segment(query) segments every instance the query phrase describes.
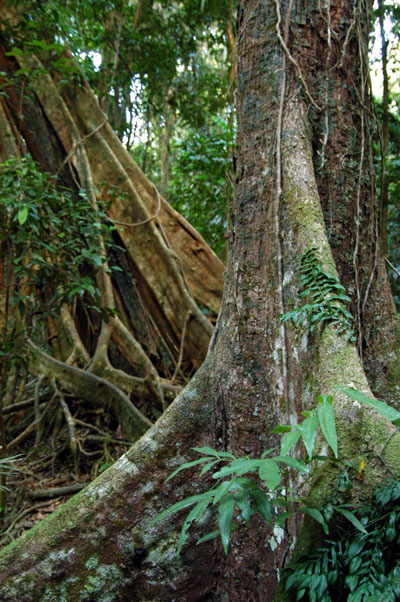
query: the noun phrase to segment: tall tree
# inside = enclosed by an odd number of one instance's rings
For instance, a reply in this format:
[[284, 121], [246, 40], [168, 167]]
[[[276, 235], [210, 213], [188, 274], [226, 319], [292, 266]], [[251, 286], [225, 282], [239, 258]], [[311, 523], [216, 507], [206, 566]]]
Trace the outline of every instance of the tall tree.
[[[397, 361], [396, 320], [379, 247], [372, 176], [366, 57], [369, 3], [238, 0], [238, 146], [237, 185], [229, 236], [231, 249], [222, 306], [207, 356], [199, 371], [155, 425], [117, 463], [45, 521], [1, 553], [2, 600], [84, 599], [89, 600], [227, 600], [234, 601], [283, 599], [285, 595], [276, 593], [279, 572], [294, 545], [309, 550], [315, 541], [315, 527], [305, 523], [300, 535], [294, 524], [272, 529], [253, 516], [248, 528], [232, 534], [232, 550], [226, 558], [218, 542], [184, 546], [180, 561], [176, 561], [177, 525], [169, 519], [150, 526], [150, 519], [172, 502], [202, 490], [207, 482], [182, 474], [163, 486], [163, 479], [178, 465], [193, 458], [192, 447], [206, 444], [241, 455], [257, 455], [277, 442], [271, 431], [276, 424], [295, 420], [302, 410], [312, 408], [318, 393], [334, 395], [338, 419], [340, 456], [347, 461], [363, 449], [367, 465], [364, 482], [352, 492], [360, 500], [381, 477], [385, 466], [400, 470], [399, 438], [391, 424], [371, 411], [362, 412], [335, 388], [350, 384], [372, 396], [367, 375], [373, 388], [389, 390], [390, 374]], [[295, 261], [312, 249], [326, 272], [339, 276], [351, 294], [357, 344], [352, 343], [330, 318], [311, 331], [307, 324], [296, 330], [279, 321], [282, 314], [301, 305]], [[323, 500], [338, 470], [333, 462], [327, 469], [315, 471], [311, 495]], [[91, 110], [78, 103], [75, 118], [81, 123], [90, 123]], [[85, 138], [85, 147], [90, 147], [92, 137]]]
[[[123, 392], [155, 396], [163, 406], [163, 389], [168, 390], [168, 376], [186, 364], [186, 369], [200, 364], [206, 351], [212, 327], [196, 303], [195, 299], [213, 315], [217, 313], [222, 284], [223, 265], [191, 227], [161, 198], [154, 185], [150, 183], [115, 136], [88, 85], [73, 69], [77, 80], [69, 86], [56, 85], [49, 74], [59, 78], [60, 73], [54, 62], [73, 64], [72, 56], [56, 47], [56, 58], [48, 54], [48, 44], [43, 42], [43, 62], [28, 51], [16, 60], [8, 55], [6, 38], [1, 53], [3, 81], [7, 91], [2, 104], [2, 159], [29, 153], [41, 168], [58, 176], [58, 186], [67, 186], [77, 195], [80, 188], [87, 191], [89, 203], [96, 210], [98, 199], [112, 199], [108, 217], [120, 226], [116, 239], [128, 252], [123, 256], [115, 249], [110, 259], [122, 272], [110, 274], [105, 258], [96, 260], [99, 265], [96, 276], [100, 308], [111, 310], [107, 322], [93, 317], [96, 332], [92, 358], [88, 352], [90, 333], [78, 326], [77, 306], [62, 305], [58, 317], [60, 321], [53, 347], [57, 360], [82, 367], [90, 362], [90, 372], [115, 385], [116, 405], [125, 408], [131, 417], [125, 425], [127, 434], [133, 437], [135, 428], [128, 425], [135, 413], [139, 432], [151, 424], [135, 411]], [[4, 315], [14, 283], [8, 280], [8, 267], [16, 260], [5, 254], [3, 312]], [[51, 358], [36, 350], [38, 354], [38, 372], [55, 371]], [[78, 372], [73, 373], [64, 366], [64, 377], [75, 390], [80, 389]], [[129, 360], [132, 372], [122, 373], [118, 364], [119, 353]], [[118, 351], [112, 367], [107, 354], [112, 340]], [[57, 293], [48, 277], [40, 286], [47, 286], [49, 295]], [[26, 222], [19, 224], [27, 230], [32, 217], [26, 204]], [[119, 185], [114, 190], [106, 185], [118, 174]], [[37, 273], [37, 262], [28, 259], [27, 268]], [[175, 331], [174, 320], [180, 315], [183, 320]], [[99, 258], [106, 253], [99, 238]], [[52, 316], [49, 323], [49, 332], [55, 335]], [[15, 326], [12, 322], [4, 327], [10, 334]], [[92, 395], [82, 382], [82, 395]], [[195, 279], [203, 292], [197, 297]], [[186, 354], [189, 345], [192, 350], [192, 361]], [[18, 70], [23, 73], [22, 80], [14, 77]], [[21, 194], [19, 209], [27, 202]], [[124, 277], [123, 270], [131, 272], [130, 280]], [[27, 322], [26, 307], [20, 321]], [[17, 289], [24, 286], [24, 280], [18, 279]], [[153, 270], [147, 260], [151, 257], [155, 264]], [[8, 219], [15, 220], [17, 215], [11, 212]], [[115, 306], [120, 312], [119, 317], [113, 313]], [[50, 267], [52, 260], [49, 256], [45, 262]], [[143, 274], [149, 268], [150, 280]], [[168, 285], [168, 274], [175, 281]], [[136, 258], [128, 268], [134, 254]]]

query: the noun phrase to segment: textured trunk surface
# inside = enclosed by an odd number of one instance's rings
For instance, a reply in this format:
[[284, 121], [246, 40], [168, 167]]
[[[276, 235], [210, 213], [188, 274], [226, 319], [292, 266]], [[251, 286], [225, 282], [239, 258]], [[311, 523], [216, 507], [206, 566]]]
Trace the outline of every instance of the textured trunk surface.
[[[1, 601], [71, 600], [153, 602], [235, 602], [284, 600], [284, 594], [276, 594], [279, 571], [295, 546], [298, 534], [293, 526], [271, 529], [253, 518], [248, 529], [235, 533], [230, 554], [225, 558], [218, 540], [195, 547], [194, 538], [214, 527], [214, 517], [191, 536], [178, 561], [175, 556], [180, 521], [170, 519], [148, 526], [153, 516], [182, 497], [205, 490], [207, 481], [197, 479], [197, 472], [183, 474], [163, 485], [164, 478], [183, 462], [196, 457], [190, 448], [206, 444], [241, 455], [255, 456], [278, 441], [270, 430], [277, 424], [297, 421], [301, 410], [312, 408], [318, 393], [334, 395], [338, 417], [340, 455], [345, 459], [355, 456], [361, 448], [370, 452], [364, 486], [366, 492], [383, 475], [378, 453], [398, 472], [400, 465], [400, 436], [395, 435], [381, 451], [393, 427], [335, 391], [336, 385], [351, 385], [371, 395], [357, 348], [328, 325], [310, 334], [306, 327], [296, 330], [280, 324], [279, 315], [299, 305], [296, 260], [308, 249], [316, 246], [325, 271], [340, 275], [348, 286], [353, 286], [355, 305], [359, 305], [355, 274], [362, 254], [353, 237], [347, 237], [348, 223], [342, 230], [343, 238], [335, 251], [331, 233], [339, 230], [344, 214], [355, 217], [365, 205], [365, 218], [360, 221], [356, 241], [371, 239], [374, 223], [373, 196], [361, 191], [343, 206], [337, 197], [333, 206], [326, 206], [339, 169], [344, 185], [354, 188], [354, 169], [341, 170], [334, 142], [328, 137], [322, 149], [330, 166], [319, 170], [315, 141], [325, 126], [328, 108], [320, 98], [310, 101], [311, 76], [327, 82], [325, 66], [312, 45], [317, 38], [324, 50], [328, 41], [323, 34], [328, 24], [343, 37], [328, 34], [332, 46], [341, 40], [343, 57], [353, 60], [355, 86], [361, 82], [357, 50], [364, 30], [346, 22], [351, 2], [332, 2], [328, 18], [319, 3], [238, 1], [238, 165], [236, 197], [233, 208], [230, 257], [221, 311], [206, 359], [195, 376], [155, 425], [114, 465], [52, 516], [0, 553]], [[334, 477], [334, 468], [329, 467], [315, 476], [312, 496], [322, 499]], [[365, 280], [382, 278], [382, 288], [386, 282], [376, 249], [368, 252], [370, 267]], [[288, 54], [291, 44], [294, 53], [301, 47], [300, 38], [307, 52], [316, 52], [310, 66]], [[316, 528], [304, 528], [297, 543], [302, 550], [311, 549]], [[370, 148], [364, 135], [365, 151], [354, 150], [362, 176]], [[349, 67], [340, 68], [332, 57], [332, 65], [336, 65], [335, 94]], [[381, 290], [380, 313], [391, 312], [390, 300], [385, 306], [387, 292]], [[347, 136], [346, 122], [339, 122], [336, 135]], [[364, 125], [357, 118], [352, 125], [360, 138]], [[354, 17], [366, 19], [363, 8], [355, 8]], [[351, 119], [351, 109], [343, 112]], [[368, 294], [365, 311], [372, 297]]]
[[368, 50], [369, 16], [373, 2], [367, 1], [364, 6], [357, 2], [294, 3], [292, 13], [296, 28], [292, 27], [288, 45], [293, 58], [297, 63], [313, 101], [308, 97], [310, 132], [315, 173], [329, 241], [341, 282], [347, 288], [352, 300], [351, 311], [355, 317], [358, 340], [357, 346], [371, 387], [378, 396], [391, 403], [399, 398], [398, 380], [399, 374], [399, 325], [382, 254], [377, 211], [372, 150], [372, 138], [377, 128], [370, 87]]

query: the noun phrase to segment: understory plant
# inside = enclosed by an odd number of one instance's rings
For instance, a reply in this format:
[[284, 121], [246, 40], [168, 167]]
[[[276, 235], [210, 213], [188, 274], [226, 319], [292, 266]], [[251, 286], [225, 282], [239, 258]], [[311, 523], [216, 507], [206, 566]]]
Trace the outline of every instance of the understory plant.
[[39, 169], [30, 155], [20, 158], [12, 158], [0, 165], [0, 184], [2, 191], [0, 202], [0, 242], [4, 257], [6, 282], [10, 304], [16, 305], [22, 315], [34, 308], [35, 312], [45, 307], [47, 312], [58, 308], [65, 302], [72, 303], [76, 296], [89, 295], [94, 306], [99, 301], [99, 291], [95, 279], [96, 271], [105, 265], [106, 259], [99, 249], [99, 238], [110, 242], [112, 228], [106, 215], [104, 203], [98, 202], [95, 208], [88, 198], [85, 190], [74, 191], [59, 186], [56, 177]]
[[[183, 470], [201, 465], [200, 478], [210, 471], [214, 483], [207, 491], [181, 500], [166, 509], [152, 520], [151, 524], [191, 507], [183, 522], [177, 548], [178, 556], [187, 539], [190, 527], [195, 523], [209, 523], [217, 513], [217, 528], [198, 539], [198, 544], [219, 536], [226, 554], [228, 553], [231, 534], [234, 530], [247, 527], [252, 516], [258, 513], [270, 524], [282, 526], [293, 511], [300, 511], [318, 522], [327, 536], [324, 547], [313, 554], [290, 565], [285, 574], [287, 589], [295, 593], [295, 599], [323, 602], [346, 599], [356, 601], [385, 599], [363, 597], [365, 592], [384, 591], [388, 601], [396, 599], [391, 592], [400, 592], [400, 559], [397, 548], [387, 553], [385, 547], [395, 540], [400, 514], [400, 482], [394, 480], [377, 488], [372, 506], [359, 508], [347, 503], [343, 492], [348, 492], [352, 484], [349, 475], [351, 470], [361, 478], [365, 460], [355, 457], [352, 462], [343, 462], [339, 456], [333, 397], [319, 395], [316, 410], [302, 412], [304, 419], [299, 424], [278, 426], [272, 432], [282, 434], [279, 454], [274, 447], [264, 451], [260, 458], [236, 457], [228, 451], [219, 451], [210, 447], [192, 448], [201, 457], [181, 465], [168, 477], [167, 482]], [[318, 431], [333, 452], [334, 461], [343, 463], [345, 467], [339, 478], [336, 496], [331, 496], [324, 506], [315, 508], [295, 490], [287, 487], [287, 473], [292, 470], [305, 479], [313, 462], [325, 462], [328, 456], [314, 454]], [[396, 426], [400, 426], [400, 413], [383, 402], [369, 397], [356, 389], [339, 387], [347, 396], [376, 411]], [[302, 461], [290, 454], [301, 441], [307, 455]], [[343, 523], [348, 522], [338, 540], [329, 525]], [[332, 591], [348, 591], [352, 597], [330, 597]], [[373, 567], [368, 570], [368, 563], [373, 563]], [[340, 520], [331, 520], [335, 514]], [[390, 560], [384, 560], [384, 551]]]
[[2, 338], [0, 344], [0, 361], [7, 364], [7, 371], [13, 363], [24, 361], [20, 354], [25, 336], [41, 340], [44, 319], [50, 315], [56, 316], [64, 303], [74, 307], [83, 299], [87, 310], [96, 311], [106, 320], [112, 310], [102, 305], [98, 277], [101, 270], [108, 270], [107, 259], [98, 242], [102, 240], [107, 248], [112, 245], [111, 236], [113, 227], [107, 218], [105, 204], [100, 201], [94, 206], [83, 189], [74, 191], [60, 186], [56, 176], [41, 171], [31, 156], [24, 157], [10, 159], [0, 165], [0, 186], [2, 193], [0, 200], [0, 247], [3, 258], [3, 272], [5, 295], [3, 302]]
[[[56, 175], [41, 171], [29, 153], [22, 158], [14, 157], [0, 164], [0, 251], [2, 258], [0, 324], [1, 335], [0, 346], [0, 440], [2, 448], [0, 452], [0, 506], [4, 505], [1, 492], [5, 482], [11, 459], [2, 456], [8, 452], [2, 406], [11, 404], [16, 395], [19, 375], [26, 374], [27, 354], [26, 342], [28, 337], [45, 348], [51, 336], [49, 321], [58, 317], [63, 305], [72, 307], [74, 311], [96, 312], [105, 320], [115, 311], [103, 305], [101, 289], [101, 275], [108, 270], [106, 250], [112, 246], [111, 237], [113, 228], [106, 214], [106, 206], [101, 201], [94, 203], [83, 189], [72, 190], [62, 186]], [[26, 381], [22, 376], [23, 387]]]
[[398, 537], [400, 522], [400, 481], [393, 479], [377, 486], [370, 504], [359, 508], [354, 509], [353, 513], [364, 527], [365, 531], [337, 526], [329, 538], [325, 538], [321, 546], [312, 553], [296, 559], [284, 571], [284, 577], [286, 590], [293, 593], [294, 600], [306, 600], [312, 602], [335, 602], [339, 600], [350, 602], [394, 602], [400, 598], [400, 548]]

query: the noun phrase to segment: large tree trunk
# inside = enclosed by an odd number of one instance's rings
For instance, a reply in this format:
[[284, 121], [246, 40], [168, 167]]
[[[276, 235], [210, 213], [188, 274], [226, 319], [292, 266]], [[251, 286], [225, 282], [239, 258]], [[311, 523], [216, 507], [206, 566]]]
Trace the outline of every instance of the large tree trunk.
[[[277, 440], [270, 430], [278, 423], [296, 422], [301, 410], [312, 408], [318, 393], [335, 395], [341, 456], [346, 459], [356, 456], [361, 448], [370, 454], [362, 491], [356, 491], [360, 498], [383, 476], [378, 453], [398, 472], [400, 465], [400, 438], [396, 434], [383, 449], [393, 426], [370, 411], [362, 412], [334, 388], [338, 385], [351, 385], [371, 395], [357, 348], [329, 324], [310, 333], [306, 327], [295, 330], [280, 323], [280, 314], [300, 304], [295, 261], [307, 250], [315, 246], [325, 270], [334, 275], [338, 271], [347, 285], [353, 284], [357, 308], [360, 303], [354, 273], [360, 261], [360, 247], [354, 248], [354, 235], [343, 237], [336, 264], [327, 233], [328, 216], [339, 229], [344, 210], [338, 201], [327, 209], [321, 206], [332, 169], [340, 170], [333, 142], [324, 139], [323, 150], [332, 168], [318, 169], [319, 154], [314, 152], [312, 132], [325, 131], [327, 105], [311, 97], [308, 79], [317, 74], [325, 82], [325, 62], [315, 61], [309, 69], [290, 53], [289, 34], [295, 52], [301, 37], [307, 49], [329, 25], [337, 35], [327, 35], [354, 67], [355, 86], [360, 83], [358, 47], [365, 42], [365, 29], [345, 20], [351, 3], [333, 2], [328, 16], [318, 11], [319, 3], [242, 0], [238, 2], [238, 162], [237, 187], [232, 219], [231, 248], [222, 307], [206, 359], [196, 375], [159, 420], [122, 458], [88, 487], [50, 517], [2, 552], [0, 564], [2, 583], [1, 601], [50, 599], [136, 601], [271, 601], [275, 595], [280, 570], [298, 535], [293, 526], [272, 529], [253, 517], [247, 530], [235, 532], [229, 557], [224, 556], [218, 541], [194, 547], [192, 536], [184, 547], [179, 561], [174, 557], [180, 525], [169, 519], [151, 526], [149, 522], [161, 510], [182, 497], [204, 490], [208, 483], [186, 473], [163, 485], [164, 478], [183, 462], [193, 458], [192, 447], [206, 444], [241, 455], [258, 455]], [[358, 227], [357, 246], [374, 226], [374, 197], [360, 192], [346, 201], [350, 215], [359, 215], [362, 203], [368, 211]], [[332, 465], [314, 477], [313, 495], [323, 496], [336, 473]], [[352, 123], [366, 148], [354, 150], [363, 176], [369, 150], [362, 120]], [[303, 550], [312, 547], [315, 530], [304, 527], [298, 543]], [[352, 107], [345, 108], [334, 134], [346, 136], [346, 119], [352, 120]], [[365, 282], [375, 279], [381, 264], [378, 245]], [[361, 4], [354, 9], [355, 23], [362, 24], [368, 17]], [[341, 173], [344, 184], [354, 187], [354, 170]], [[337, 66], [334, 92], [347, 70]], [[382, 298], [386, 300], [386, 276], [379, 271]], [[349, 256], [355, 258], [352, 274], [345, 270]], [[199, 531], [210, 530], [210, 525], [202, 525]], [[369, 294], [364, 309], [372, 301]]]
[[[18, 61], [8, 55], [9, 41], [6, 36], [1, 43], [0, 55], [3, 83], [8, 91], [1, 99], [0, 126], [0, 156], [3, 161], [13, 156], [29, 152], [42, 169], [59, 175], [59, 184], [74, 190], [85, 189], [95, 206], [99, 199], [107, 200], [109, 187], [114, 186], [116, 193], [109, 208], [109, 215], [118, 228], [117, 240], [126, 250], [125, 255], [114, 251], [109, 260], [123, 269], [111, 276], [102, 268], [98, 277], [103, 307], [119, 309], [119, 315], [99, 324], [94, 341], [72, 307], [63, 306], [54, 326], [49, 323], [49, 335], [57, 363], [34, 345], [30, 345], [30, 370], [39, 377], [56, 378], [59, 383], [75, 394], [93, 402], [93, 378], [100, 378], [99, 385], [106, 394], [99, 396], [104, 404], [110, 404], [128, 437], [133, 441], [151, 425], [149, 417], [162, 411], [181, 387], [182, 381], [203, 362], [213, 328], [203, 309], [212, 317], [217, 315], [222, 291], [224, 266], [200, 236], [161, 196], [140, 170], [112, 130], [94, 95], [82, 77], [69, 86], [57, 85], [58, 76], [46, 54], [39, 59], [31, 54], [18, 55]], [[7, 282], [3, 282], [0, 315], [5, 313]], [[15, 75], [19, 68], [26, 71], [27, 79], [20, 79]], [[72, 57], [65, 51], [64, 60], [72, 61]], [[144, 414], [136, 409], [134, 404], [144, 407]], [[5, 1], [4, 11], [11, 10]], [[86, 374], [88, 364], [92, 375]]]

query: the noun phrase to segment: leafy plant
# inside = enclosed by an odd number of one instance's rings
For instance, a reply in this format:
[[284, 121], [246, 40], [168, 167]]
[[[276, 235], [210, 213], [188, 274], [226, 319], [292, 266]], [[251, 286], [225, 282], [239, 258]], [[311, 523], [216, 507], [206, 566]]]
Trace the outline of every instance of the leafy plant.
[[281, 322], [291, 321], [293, 325], [301, 326], [307, 321], [311, 334], [316, 326], [324, 322], [338, 327], [338, 333], [344, 333], [347, 339], [354, 342], [356, 340], [353, 329], [353, 315], [344, 308], [346, 304], [352, 300], [345, 294], [345, 290], [337, 278], [322, 270], [316, 247], [312, 247], [300, 257], [298, 268], [300, 274], [299, 279], [300, 286], [299, 297], [304, 298], [308, 297], [309, 302], [299, 308], [283, 314], [280, 318]]
[[228, 125], [220, 118], [214, 117], [209, 125], [203, 127], [203, 131], [189, 130], [181, 140], [172, 142], [171, 151], [176, 156], [171, 168], [171, 173], [167, 198], [174, 208], [187, 218], [212, 247], [217, 254], [221, 254], [226, 242], [225, 234], [226, 228], [226, 211], [229, 193], [227, 185], [227, 174], [232, 167], [231, 153], [233, 142], [233, 134]]
[[287, 454], [294, 445], [302, 438], [308, 455], [308, 460], [311, 462], [318, 426], [320, 426], [325, 438], [333, 451], [336, 459], [338, 457], [337, 438], [333, 405], [333, 396], [317, 396], [318, 403], [317, 410], [307, 411], [303, 411], [302, 414], [305, 418], [302, 423], [289, 426], [278, 426], [271, 432], [278, 433], [284, 433], [281, 444], [281, 454]]
[[91, 205], [84, 190], [74, 194], [71, 190], [57, 188], [55, 177], [38, 169], [31, 156], [27, 155], [21, 159], [11, 159], [0, 165], [0, 184], [2, 191], [0, 202], [0, 242], [4, 253], [10, 304], [16, 305], [23, 316], [29, 311], [55, 311], [64, 301], [71, 302], [77, 296], [89, 295], [95, 308], [100, 294], [94, 279], [95, 272], [107, 261], [99, 252], [99, 236], [109, 240], [111, 229], [103, 206], [100, 202], [99, 211]]
[[[271, 524], [283, 522], [285, 517], [273, 512], [272, 506], [287, 506], [287, 501], [271, 493], [279, 490], [282, 475], [280, 464], [294, 468], [304, 475], [309, 471], [308, 467], [294, 458], [287, 456], [279, 456], [269, 457], [275, 448], [270, 449], [263, 453], [260, 459], [238, 458], [227, 452], [219, 452], [210, 447], [192, 448], [205, 457], [184, 464], [171, 474], [167, 480], [173, 477], [182, 470], [204, 463], [200, 476], [219, 463], [218, 469], [212, 474], [212, 478], [216, 480], [216, 484], [209, 490], [201, 494], [188, 497], [171, 506], [157, 516], [152, 522], [153, 523], [192, 505], [196, 504], [186, 518], [182, 527], [177, 552], [178, 556], [187, 537], [187, 532], [192, 522], [199, 522], [210, 505], [218, 508], [218, 530], [209, 533], [200, 539], [198, 543], [214, 538], [219, 534], [225, 551], [227, 553], [231, 531], [247, 524], [252, 515], [258, 512]], [[259, 478], [272, 495], [268, 496], [255, 480], [242, 477], [245, 473], [257, 473]], [[234, 517], [235, 507], [237, 511]]]
[[13, 366], [26, 364], [23, 342], [27, 335], [39, 341], [47, 340], [43, 318], [51, 314], [56, 315], [64, 302], [75, 306], [80, 299], [84, 300], [85, 307], [98, 312], [105, 321], [114, 310], [101, 305], [101, 292], [96, 282], [96, 276], [99, 270], [108, 268], [105, 264], [106, 258], [100, 250], [100, 238], [110, 247], [112, 227], [107, 218], [104, 203], [100, 202], [94, 208], [84, 190], [74, 191], [59, 187], [55, 176], [40, 171], [31, 156], [14, 158], [0, 164], [0, 248], [3, 255], [5, 294], [5, 317], [0, 346], [0, 359], [3, 377], [0, 384], [0, 397], [5, 392], [5, 376]]
[[[312, 460], [318, 425], [336, 458], [338, 453], [335, 419], [331, 396], [319, 396], [317, 410], [303, 412], [305, 419], [299, 424], [290, 426], [282, 425], [275, 428], [273, 432], [283, 434], [279, 455], [272, 455], [276, 448], [267, 449], [259, 459], [239, 458], [228, 452], [218, 451], [210, 447], [192, 448], [204, 457], [180, 465], [168, 478], [167, 482], [183, 470], [203, 464], [200, 477], [213, 468], [218, 467], [211, 477], [217, 482], [206, 492], [186, 498], [174, 504], [159, 514], [151, 524], [191, 506], [194, 506], [185, 519], [181, 531], [177, 551], [178, 556], [187, 538], [187, 533], [192, 523], [201, 521], [208, 509], [218, 507], [218, 529], [209, 533], [200, 539], [198, 543], [214, 538], [219, 534], [226, 554], [232, 531], [248, 525], [251, 516], [258, 513], [271, 524], [283, 525], [286, 519], [294, 510], [295, 504], [302, 503], [302, 511], [311, 516], [321, 524], [325, 532], [329, 533], [327, 523], [320, 510], [308, 507], [306, 500], [286, 496], [287, 485], [284, 481], [285, 474], [291, 469], [304, 476], [308, 474], [309, 468], [306, 464], [287, 454], [301, 439], [307, 451], [308, 461]], [[336, 509], [348, 518], [352, 513], [338, 505]], [[251, 478], [243, 476], [248, 474], [255, 475]], [[322, 461], [326, 457], [318, 456]], [[350, 520], [355, 524], [352, 515]]]
[[284, 574], [286, 590], [294, 593], [296, 600], [308, 600], [312, 602], [335, 602], [341, 599], [349, 602], [376, 601], [394, 602], [400, 598], [400, 548], [397, 535], [400, 525], [400, 482], [395, 479], [377, 486], [371, 504], [355, 510], [354, 513], [364, 528], [363, 534], [359, 530], [337, 529], [336, 538], [325, 539], [321, 548], [305, 557], [300, 557], [286, 568]]
[[[219, 535], [225, 552], [227, 555], [231, 532], [239, 528], [247, 527], [251, 516], [258, 513], [272, 525], [282, 526], [289, 515], [300, 505], [300, 510], [318, 522], [327, 536], [329, 532], [328, 524], [334, 513], [338, 513], [353, 525], [359, 534], [368, 535], [366, 526], [369, 522], [359, 510], [353, 511], [355, 505], [344, 503], [342, 493], [352, 488], [347, 469], [340, 475], [338, 482], [338, 495], [332, 496], [323, 508], [312, 508], [304, 498], [286, 495], [288, 490], [283, 478], [290, 468], [305, 477], [310, 471], [308, 464], [315, 460], [325, 461], [327, 456], [313, 456], [318, 427], [338, 460], [338, 446], [333, 397], [319, 395], [317, 409], [301, 412], [305, 418], [300, 424], [276, 426], [273, 433], [283, 434], [279, 455], [272, 455], [276, 448], [267, 449], [258, 459], [237, 458], [229, 452], [216, 450], [210, 447], [192, 448], [203, 457], [180, 465], [166, 480], [170, 480], [183, 470], [203, 464], [199, 477], [216, 467], [211, 476], [216, 482], [209, 490], [183, 499], [164, 510], [152, 520], [152, 524], [192, 506], [182, 525], [177, 550], [178, 556], [188, 536], [188, 531], [192, 524], [207, 520], [207, 512], [218, 507], [218, 528], [199, 539], [197, 543], [205, 542]], [[395, 424], [400, 424], [400, 413], [383, 402], [371, 398], [363, 393], [352, 388], [339, 387], [346, 395], [375, 410]], [[327, 586], [328, 580], [316, 578], [311, 581], [307, 578], [299, 591], [299, 601], [308, 588], [318, 597], [309, 599], [324, 600], [319, 595]], [[306, 463], [287, 455], [299, 441], [303, 442], [307, 454]], [[304, 581], [295, 581], [293, 576], [289, 582], [288, 589], [293, 588]], [[358, 465], [359, 474], [365, 468], [362, 458]]]

